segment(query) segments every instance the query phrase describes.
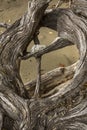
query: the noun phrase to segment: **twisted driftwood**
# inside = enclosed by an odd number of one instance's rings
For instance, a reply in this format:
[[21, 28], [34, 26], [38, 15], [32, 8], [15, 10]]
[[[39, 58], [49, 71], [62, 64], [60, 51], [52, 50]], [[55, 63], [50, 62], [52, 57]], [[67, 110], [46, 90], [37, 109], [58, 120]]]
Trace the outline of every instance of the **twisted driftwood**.
[[[48, 5], [51, 0], [33, 0], [29, 2], [28, 7], [28, 11], [23, 17], [19, 19], [12, 25], [2, 24], [0, 25], [8, 29], [0, 35], [0, 130], [4, 128], [7, 130], [87, 130], [87, 89], [86, 85], [87, 77], [87, 35], [87, 0], [72, 0], [71, 3], [70, 8], [64, 9], [60, 8], [50, 9], [52, 10], [47, 10]], [[68, 67], [61, 67], [51, 71], [41, 76], [40, 71], [40, 64], [42, 56], [47, 53], [73, 44], [75, 44], [79, 51], [79, 60], [74, 64]], [[41, 26], [48, 27], [57, 31], [58, 31], [59, 35], [49, 46], [40, 49], [36, 51], [26, 52], [27, 48], [31, 41], [36, 39], [37, 45], [37, 33]], [[37, 80], [30, 81], [30, 82], [24, 85], [21, 78], [20, 73], [20, 63], [22, 59], [26, 59], [31, 57], [35, 57], [38, 62], [38, 75]], [[39, 93], [39, 95], [34, 97], [33, 98], [36, 84], [37, 81], [37, 88], [40, 87], [36, 95]]]

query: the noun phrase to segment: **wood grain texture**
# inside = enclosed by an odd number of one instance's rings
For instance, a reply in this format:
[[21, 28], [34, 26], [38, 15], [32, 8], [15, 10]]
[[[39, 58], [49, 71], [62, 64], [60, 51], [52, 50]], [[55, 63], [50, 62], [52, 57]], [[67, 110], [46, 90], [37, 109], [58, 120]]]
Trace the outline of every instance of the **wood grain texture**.
[[[51, 0], [33, 0], [28, 2], [28, 10], [26, 14], [9, 27], [8, 27], [6, 31], [0, 35], [0, 129], [4, 128], [14, 130], [87, 130], [87, 84], [86, 86], [87, 78], [87, 20], [87, 0], [72, 0], [70, 8], [65, 9], [61, 8], [52, 9], [50, 10], [46, 10]], [[51, 52], [69, 45], [72, 45], [75, 44], [79, 51], [79, 60], [74, 64], [68, 67], [61, 67], [51, 71], [41, 76], [41, 80], [40, 97], [38, 98], [34, 98], [33, 95], [35, 88], [36, 84], [36, 80], [30, 82], [25, 85], [23, 83], [19, 72], [20, 68], [20, 63], [22, 59], [26, 59], [32, 57], [39, 57], [47, 53]], [[34, 37], [37, 32], [42, 26], [44, 27], [48, 27], [57, 31], [58, 31], [59, 35], [50, 45], [36, 52], [32, 53], [33, 52], [27, 53], [26, 51], [27, 47], [34, 38]], [[6, 122], [6, 118], [9, 123], [9, 128]]]

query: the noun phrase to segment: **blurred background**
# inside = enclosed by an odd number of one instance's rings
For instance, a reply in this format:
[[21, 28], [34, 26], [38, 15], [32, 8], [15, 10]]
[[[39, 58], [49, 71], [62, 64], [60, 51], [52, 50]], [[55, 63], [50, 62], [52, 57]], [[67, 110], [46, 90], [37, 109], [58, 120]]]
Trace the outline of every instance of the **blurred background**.
[[[77, 48], [74, 46], [69, 46], [71, 47], [66, 47], [62, 49], [52, 52], [43, 56], [42, 61], [42, 74], [44, 74], [44, 73], [61, 66], [68, 66], [72, 64], [77, 61], [79, 57]], [[9, 24], [12, 24], [16, 20], [22, 16], [27, 10], [27, 6], [28, 0], [0, 0], [0, 22], [5, 22]], [[30, 59], [25, 61], [22, 61], [21, 64], [20, 72], [23, 82], [25, 83], [31, 80], [36, 78], [37, 71], [36, 68], [36, 60], [33, 58]], [[46, 28], [41, 28], [40, 31], [39, 39], [42, 45], [43, 44], [48, 45], [57, 37], [58, 33], [50, 29]], [[50, 5], [49, 8], [52, 8], [57, 4], [58, 0], [53, 0]], [[69, 4], [67, 2], [61, 5], [63, 8], [67, 8]], [[33, 41], [29, 47], [28, 48], [28, 52], [33, 45]], [[0, 29], [0, 33], [1, 33], [5, 30], [1, 28]]]

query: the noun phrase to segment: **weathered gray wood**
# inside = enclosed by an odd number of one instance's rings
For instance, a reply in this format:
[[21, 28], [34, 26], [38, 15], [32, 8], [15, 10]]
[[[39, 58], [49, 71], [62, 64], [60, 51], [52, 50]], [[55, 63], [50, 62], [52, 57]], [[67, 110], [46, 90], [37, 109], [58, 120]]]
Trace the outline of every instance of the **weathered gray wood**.
[[0, 23], [0, 27], [6, 28], [6, 29], [10, 27], [10, 25], [5, 23]]
[[[71, 8], [64, 9], [60, 9], [46, 10], [48, 3], [52, 0], [32, 0], [29, 4], [28, 12], [21, 18], [8, 28], [4, 33], [0, 35], [0, 109], [0, 121], [1, 119], [0, 129], [2, 126], [2, 119], [6, 116], [12, 120], [13, 122], [12, 126], [12, 130], [87, 130], [87, 89], [86, 85], [87, 77], [87, 22], [87, 0], [72, 0]], [[72, 43], [76, 45], [79, 51], [80, 58], [77, 64], [66, 68], [59, 68], [48, 73], [42, 76], [42, 80], [41, 93], [43, 98], [32, 98], [36, 81], [31, 81], [28, 85], [24, 85], [21, 79], [19, 71], [20, 67], [20, 62], [22, 58], [26, 59], [32, 56], [41, 56], [51, 51], [59, 49], [68, 45], [72, 45]], [[33, 40], [36, 32], [41, 26], [45, 26], [55, 30], [59, 32], [59, 37], [50, 45], [34, 53], [30, 53], [26, 56], [26, 49], [29, 44], [31, 40]], [[66, 81], [65, 82], [65, 78], [68, 79], [70, 80]], [[4, 128], [4, 122], [3, 125]]]
[[42, 56], [47, 53], [60, 49], [64, 47], [73, 45], [73, 43], [66, 39], [64, 38], [59, 37], [55, 38], [55, 39], [51, 44], [46, 47], [45, 46], [42, 50], [42, 48], [37, 51], [33, 52], [32, 53], [32, 49], [29, 53], [28, 51], [25, 55], [22, 55], [24, 56], [20, 58], [23, 60], [25, 60], [32, 57], [36, 57], [37, 55], [37, 57]]
[[3, 114], [0, 110], [0, 130], [2, 130], [2, 126], [3, 120]]
[[[5, 115], [7, 113], [11, 119], [13, 119], [16, 123], [16, 129], [21, 130], [19, 129], [23, 130], [21, 129], [26, 129], [26, 130], [30, 129], [30, 125], [29, 121], [30, 123], [29, 111], [28, 104], [26, 100], [22, 99], [22, 98], [17, 96], [13, 91], [6, 89], [6, 91], [2, 93], [1, 91], [0, 94], [0, 105], [2, 105], [4, 112]], [[15, 128], [11, 128], [13, 129], [15, 130]]]
[[[0, 104], [3, 108], [5, 110], [5, 114], [7, 113], [9, 117], [10, 117], [15, 120], [16, 120], [15, 127], [12, 129], [23, 130], [31, 129], [30, 126], [29, 122], [30, 116], [27, 114], [25, 113], [27, 112], [28, 113], [27, 107], [24, 105], [20, 106], [20, 102], [25, 104], [26, 100], [22, 102], [22, 99], [20, 98], [16, 100], [17, 96], [14, 95], [12, 91], [12, 89], [16, 93], [24, 98], [28, 98], [29, 96], [26, 91], [24, 87], [24, 85], [21, 79], [19, 72], [20, 62], [20, 58], [23, 54], [26, 49], [26, 48], [30, 42], [33, 38], [34, 34], [37, 29], [38, 24], [40, 20], [44, 13], [44, 12], [48, 5], [49, 1], [49, 0], [46, 1], [42, 0], [43, 1], [36, 0], [38, 1], [32, 0], [34, 1], [30, 1], [28, 9], [28, 11], [22, 18], [17, 21], [9, 28], [2, 34], [0, 36], [0, 93]], [[24, 108], [22, 109], [26, 108], [26, 111], [24, 110], [22, 112], [21, 106], [22, 107], [24, 106]], [[10, 93], [12, 93], [11, 97], [10, 94]], [[21, 110], [19, 113], [20, 108]], [[17, 106], [17, 107], [15, 106], [16, 104]], [[18, 100], [18, 104], [17, 102]], [[18, 106], [18, 110], [17, 108]], [[21, 112], [21, 116], [20, 114]]]
[[[59, 85], [60, 85], [68, 81], [69, 80], [71, 80], [75, 72], [76, 68], [76, 66], [78, 62], [76, 62], [76, 63], [68, 67], [60, 67], [53, 70], [41, 76], [41, 84], [40, 91], [41, 97], [47, 97], [52, 95], [58, 91], [60, 87]], [[36, 83], [36, 79], [31, 81], [30, 82], [25, 84], [25, 87], [29, 93], [29, 94], [32, 98], [33, 95]]]
[[[1, 63], [0, 69], [1, 71], [5, 70], [4, 71], [9, 74], [10, 72], [9, 80], [11, 81], [10, 84], [13, 84], [11, 83], [12, 81], [15, 87], [14, 88], [17, 93], [21, 95], [26, 95], [25, 92], [24, 86], [22, 82], [21, 78], [19, 74], [19, 68], [20, 60], [20, 56], [23, 55], [23, 50], [24, 52], [26, 48], [29, 43], [32, 39], [36, 29], [41, 17], [44, 12], [44, 11], [48, 4], [48, 2], [42, 2], [38, 4], [38, 1], [37, 1], [35, 6], [34, 3], [36, 2], [34, 1], [31, 2], [33, 3], [29, 5], [29, 9], [27, 14], [24, 15], [21, 19], [16, 22], [6, 31], [0, 37], [0, 42], [1, 46], [0, 51], [0, 65]], [[42, 10], [40, 15], [38, 15], [38, 14], [40, 10]], [[43, 8], [42, 7], [41, 9], [42, 5], [44, 5]], [[12, 85], [8, 85], [11, 86], [12, 88]], [[15, 27], [16, 25], [16, 29]], [[15, 49], [14, 47], [15, 45]], [[14, 77], [15, 75], [15, 79]], [[13, 80], [14, 78], [14, 82]], [[34, 4], [34, 7], [33, 6]], [[35, 22], [36, 21], [38, 22]]]

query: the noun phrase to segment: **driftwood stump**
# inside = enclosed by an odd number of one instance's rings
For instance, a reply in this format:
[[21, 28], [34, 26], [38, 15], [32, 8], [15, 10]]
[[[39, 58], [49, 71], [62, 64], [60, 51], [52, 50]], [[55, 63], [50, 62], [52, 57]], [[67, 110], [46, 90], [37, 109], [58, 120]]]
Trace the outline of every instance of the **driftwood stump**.
[[[51, 1], [52, 0], [30, 0], [28, 4], [28, 10], [26, 14], [21, 18], [17, 20], [14, 24], [10, 25], [4, 24], [2, 22], [1, 26], [6, 27], [6, 31], [0, 35], [0, 130], [4, 128], [7, 130], [87, 130], [87, 84], [86, 86], [87, 78], [87, 0], [72, 0], [69, 8], [63, 9], [64, 8], [46, 9]], [[38, 77], [39, 75], [38, 82], [41, 77], [41, 81], [39, 85], [40, 89], [38, 92], [40, 96], [37, 98], [33, 97], [37, 80], [34, 80], [24, 85], [21, 78], [20, 73], [20, 64], [21, 60], [25, 60], [31, 57], [35, 57], [36, 59], [40, 58], [38, 65], [40, 66], [41, 61], [41, 57], [45, 54], [55, 50], [75, 44], [79, 51], [79, 60], [74, 64], [68, 67], [61, 67], [51, 71], [41, 76], [40, 69], [39, 67], [38, 70]], [[49, 46], [41, 48], [36, 51], [26, 52], [27, 48], [31, 41], [37, 37], [37, 31], [42, 27], [48, 27], [57, 31], [58, 31], [59, 35]]]

